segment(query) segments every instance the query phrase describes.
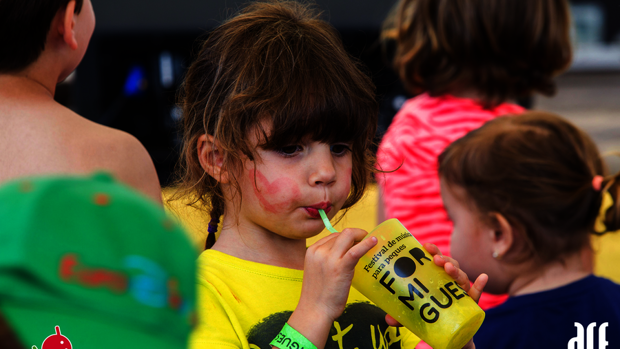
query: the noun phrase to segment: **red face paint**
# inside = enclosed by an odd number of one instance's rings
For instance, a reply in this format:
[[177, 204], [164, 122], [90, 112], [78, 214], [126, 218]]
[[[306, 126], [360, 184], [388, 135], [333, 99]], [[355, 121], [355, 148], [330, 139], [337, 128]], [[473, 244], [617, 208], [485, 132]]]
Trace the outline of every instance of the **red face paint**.
[[[249, 176], [256, 196], [264, 209], [272, 213], [277, 213], [283, 211], [292, 203], [299, 200], [301, 193], [296, 183], [291, 179], [287, 177], [281, 177], [276, 179], [272, 182], [269, 182], [265, 176], [259, 171], [254, 169], [249, 172]], [[285, 200], [280, 196], [286, 196]]]

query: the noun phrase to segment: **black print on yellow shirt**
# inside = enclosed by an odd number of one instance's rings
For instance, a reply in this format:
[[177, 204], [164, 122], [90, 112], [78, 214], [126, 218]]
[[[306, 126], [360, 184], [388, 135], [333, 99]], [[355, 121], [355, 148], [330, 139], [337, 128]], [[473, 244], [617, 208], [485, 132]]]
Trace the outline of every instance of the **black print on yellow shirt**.
[[[399, 328], [390, 328], [385, 321], [385, 312], [379, 308], [367, 302], [349, 303], [343, 313], [333, 324], [325, 347], [327, 349], [352, 349], [356, 348], [363, 349], [374, 349], [378, 348], [401, 349], [401, 333]], [[291, 315], [291, 310], [270, 315], [252, 327], [247, 336], [250, 347], [254, 349], [271, 349], [270, 343], [278, 334]], [[289, 347], [280, 349], [302, 349]]]

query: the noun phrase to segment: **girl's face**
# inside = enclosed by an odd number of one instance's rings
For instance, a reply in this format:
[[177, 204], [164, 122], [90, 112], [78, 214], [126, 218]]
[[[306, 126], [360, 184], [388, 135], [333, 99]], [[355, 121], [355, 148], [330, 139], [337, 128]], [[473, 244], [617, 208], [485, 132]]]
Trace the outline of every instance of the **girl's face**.
[[467, 194], [464, 189], [455, 185], [449, 186], [442, 177], [440, 182], [441, 196], [445, 207], [449, 217], [453, 223], [453, 229], [451, 239], [451, 250], [452, 256], [460, 263], [460, 267], [473, 279], [482, 273], [490, 273], [490, 266], [496, 261], [492, 258], [493, 248], [491, 244], [494, 230], [481, 220], [479, 214], [472, 204], [468, 205], [465, 199]]
[[[345, 143], [329, 144], [308, 140], [276, 150], [267, 150], [257, 147], [255, 161], [245, 160], [243, 172], [238, 178], [242, 197], [238, 219], [245, 228], [259, 229], [277, 234], [283, 237], [294, 239], [306, 239], [319, 233], [324, 227], [317, 209], [323, 209], [331, 219], [340, 210], [349, 194], [351, 185], [352, 157], [349, 144]], [[254, 144], [259, 143], [254, 139]]]

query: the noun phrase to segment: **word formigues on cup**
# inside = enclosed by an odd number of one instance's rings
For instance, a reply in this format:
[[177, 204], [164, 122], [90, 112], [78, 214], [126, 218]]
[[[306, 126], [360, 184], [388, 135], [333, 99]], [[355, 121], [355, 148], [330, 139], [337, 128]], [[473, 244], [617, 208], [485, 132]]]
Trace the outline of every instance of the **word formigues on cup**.
[[[395, 296], [396, 292], [391, 286], [396, 281], [395, 277], [391, 277], [391, 272], [388, 270], [384, 270], [388, 265], [393, 264], [394, 273], [401, 278], [408, 278], [414, 275], [418, 265], [425, 266], [425, 261], [432, 264], [432, 259], [427, 256], [423, 250], [417, 247], [409, 250], [407, 255], [398, 257], [407, 248], [404, 244], [398, 247], [388, 255], [384, 255], [388, 250], [402, 240], [409, 237], [414, 238], [407, 232], [400, 235], [395, 239], [388, 241], [387, 245], [384, 245], [381, 250], [374, 255], [370, 263], [363, 267], [369, 273], [373, 267], [377, 267], [373, 272], [373, 278], [377, 279], [381, 276], [379, 282], [386, 290]], [[438, 289], [445, 297], [444, 304], [434, 296], [428, 297], [429, 301], [421, 305], [419, 310], [421, 319], [428, 323], [434, 323], [438, 321], [440, 316], [440, 309], [449, 309], [457, 300], [469, 296], [456, 282], [447, 282]], [[416, 300], [416, 296], [420, 299], [424, 299], [430, 292], [427, 286], [415, 276], [408, 284], [408, 293], [397, 296], [399, 300], [412, 311], [416, 310], [411, 303]]]

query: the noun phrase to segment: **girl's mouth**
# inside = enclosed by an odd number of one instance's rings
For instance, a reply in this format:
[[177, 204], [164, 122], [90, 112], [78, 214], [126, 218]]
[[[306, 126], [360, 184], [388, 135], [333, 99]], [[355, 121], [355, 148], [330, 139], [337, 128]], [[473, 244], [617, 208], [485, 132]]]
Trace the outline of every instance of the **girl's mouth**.
[[303, 207], [311, 218], [319, 219], [321, 218], [318, 209], [322, 209], [327, 213], [331, 210], [332, 206], [329, 204], [321, 204], [312, 206], [307, 207]]

